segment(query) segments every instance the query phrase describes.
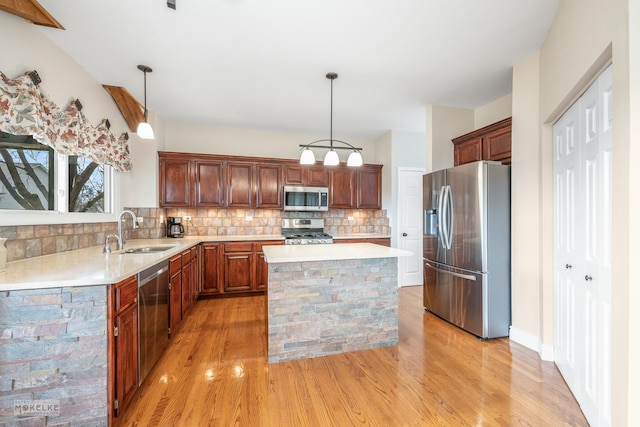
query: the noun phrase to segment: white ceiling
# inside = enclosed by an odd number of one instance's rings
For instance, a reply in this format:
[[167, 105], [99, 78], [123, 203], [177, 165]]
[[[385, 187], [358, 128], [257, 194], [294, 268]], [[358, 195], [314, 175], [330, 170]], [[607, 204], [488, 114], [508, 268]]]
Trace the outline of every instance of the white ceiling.
[[482, 106], [511, 92], [511, 67], [540, 48], [561, 0], [177, 0], [177, 10], [168, 9], [165, 0], [39, 0], [42, 5], [65, 27], [64, 31], [41, 27], [43, 32], [94, 77], [99, 83], [126, 87], [138, 100], [143, 101], [143, 75], [136, 65], [149, 65], [154, 71], [147, 76], [147, 108], [170, 121], [329, 135], [330, 81], [324, 75], [332, 70], [340, 75], [334, 82], [333, 138], [375, 138], [391, 129], [425, 131], [425, 106], [431, 104], [470, 108]]

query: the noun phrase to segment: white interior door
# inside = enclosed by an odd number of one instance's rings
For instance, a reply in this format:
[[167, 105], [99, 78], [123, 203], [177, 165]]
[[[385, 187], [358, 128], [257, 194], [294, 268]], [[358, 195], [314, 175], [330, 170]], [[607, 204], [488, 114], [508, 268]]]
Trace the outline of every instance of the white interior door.
[[556, 363], [579, 403], [589, 423], [594, 426], [610, 426], [610, 370], [611, 328], [610, 324], [611, 252], [611, 111], [612, 83], [611, 68], [609, 66], [554, 126], [554, 223], [555, 355]]
[[408, 168], [398, 168], [398, 233], [397, 238], [398, 248], [413, 252], [412, 257], [399, 257], [399, 286], [421, 285], [423, 281], [422, 244], [422, 200], [423, 194], [422, 190], [424, 169]]

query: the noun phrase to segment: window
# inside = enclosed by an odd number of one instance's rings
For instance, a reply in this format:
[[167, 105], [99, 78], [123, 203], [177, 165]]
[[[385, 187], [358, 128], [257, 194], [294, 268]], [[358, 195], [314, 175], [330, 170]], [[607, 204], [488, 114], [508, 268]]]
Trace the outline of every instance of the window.
[[[96, 213], [110, 213], [110, 185], [112, 173], [111, 167], [98, 164], [85, 157], [72, 155], [57, 155], [53, 149], [37, 142], [31, 136], [17, 136], [0, 132], [0, 210], [47, 211]], [[60, 173], [67, 170], [66, 174]]]

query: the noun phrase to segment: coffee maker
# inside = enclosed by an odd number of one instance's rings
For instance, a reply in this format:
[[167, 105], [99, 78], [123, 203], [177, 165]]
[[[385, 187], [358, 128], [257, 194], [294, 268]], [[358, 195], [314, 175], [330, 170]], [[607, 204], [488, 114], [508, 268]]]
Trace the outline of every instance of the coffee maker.
[[182, 217], [167, 217], [167, 237], [178, 238], [184, 237], [184, 227], [182, 224]]

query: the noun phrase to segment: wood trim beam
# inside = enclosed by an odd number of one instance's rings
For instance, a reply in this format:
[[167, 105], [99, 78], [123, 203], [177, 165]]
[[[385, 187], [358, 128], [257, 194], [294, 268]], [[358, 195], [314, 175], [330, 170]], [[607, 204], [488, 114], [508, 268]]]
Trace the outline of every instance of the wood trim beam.
[[124, 87], [105, 85], [103, 85], [104, 89], [110, 94], [121, 112], [129, 127], [130, 132], [136, 133], [138, 124], [143, 121], [143, 116], [144, 108]]
[[37, 25], [45, 26], [64, 30], [64, 27], [41, 5], [35, 0], [0, 0], [0, 9], [8, 13], [21, 17], [30, 22]]

